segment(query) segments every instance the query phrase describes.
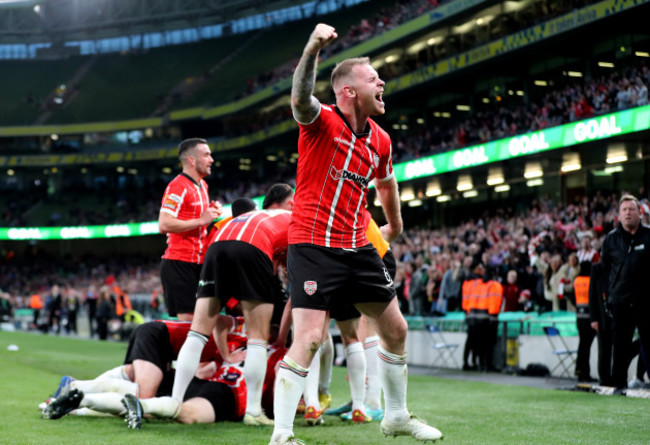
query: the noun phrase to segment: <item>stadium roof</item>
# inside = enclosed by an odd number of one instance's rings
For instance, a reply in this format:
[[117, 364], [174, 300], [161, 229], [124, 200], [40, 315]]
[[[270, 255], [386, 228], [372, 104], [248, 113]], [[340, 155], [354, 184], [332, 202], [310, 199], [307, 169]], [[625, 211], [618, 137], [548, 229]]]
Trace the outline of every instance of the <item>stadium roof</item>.
[[181, 28], [206, 26], [301, 4], [299, 0], [0, 0], [0, 43], [19, 43], [42, 42], [44, 38], [53, 42], [59, 42], [69, 39], [92, 39], [119, 35], [171, 30]]

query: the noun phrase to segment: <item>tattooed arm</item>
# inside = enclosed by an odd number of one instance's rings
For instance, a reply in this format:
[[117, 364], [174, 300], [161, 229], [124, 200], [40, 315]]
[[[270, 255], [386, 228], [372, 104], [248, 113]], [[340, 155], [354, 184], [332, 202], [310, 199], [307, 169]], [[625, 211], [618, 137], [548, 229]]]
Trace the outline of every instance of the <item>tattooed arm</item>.
[[294, 117], [298, 122], [305, 123], [312, 122], [319, 112], [320, 102], [312, 94], [314, 89], [316, 78], [316, 69], [319, 52], [333, 41], [337, 36], [334, 28], [325, 24], [318, 24], [312, 33], [305, 47], [301, 58], [294, 72], [291, 95], [292, 99], [291, 103]]

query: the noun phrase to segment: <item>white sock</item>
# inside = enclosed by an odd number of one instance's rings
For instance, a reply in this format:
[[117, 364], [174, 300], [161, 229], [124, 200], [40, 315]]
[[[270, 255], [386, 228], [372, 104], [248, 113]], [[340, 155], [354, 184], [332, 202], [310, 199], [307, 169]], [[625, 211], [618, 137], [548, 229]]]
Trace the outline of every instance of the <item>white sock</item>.
[[273, 436], [288, 437], [293, 435], [293, 425], [299, 400], [304, 390], [306, 377], [309, 371], [296, 363], [290, 357], [285, 356], [281, 362], [276, 377], [274, 389], [274, 429]]
[[319, 393], [330, 395], [330, 384], [332, 376], [332, 371], [334, 355], [334, 347], [332, 338], [329, 333], [327, 337], [321, 345], [320, 350], [320, 358]]
[[388, 352], [378, 345], [379, 370], [379, 374], [383, 389], [385, 402], [385, 418], [389, 421], [400, 421], [410, 417], [406, 405], [406, 398], [408, 375], [408, 371], [406, 361], [406, 355], [397, 355]]
[[365, 405], [373, 409], [377, 409], [381, 408], [381, 383], [379, 375], [379, 366], [377, 352], [377, 347], [379, 343], [379, 336], [370, 336], [372, 337], [367, 337], [364, 343], [364, 348], [366, 360], [366, 370], [367, 380]]
[[263, 385], [266, 374], [267, 364], [267, 341], [256, 339], [247, 339], [247, 346], [246, 357], [244, 365], [244, 377], [246, 382], [247, 394], [247, 399], [246, 412], [255, 417], [259, 416], [262, 412], [261, 402]]
[[86, 380], [87, 381], [79, 380], [73, 381], [70, 386], [77, 389], [81, 390], [84, 394], [103, 393], [111, 392], [123, 394], [129, 394], [138, 395], [138, 384], [130, 381], [112, 378], [102, 378], [104, 379]]
[[320, 404], [318, 396], [318, 385], [320, 370], [320, 350], [317, 350], [310, 365], [309, 372], [305, 380], [305, 385], [303, 393], [306, 407], [313, 406], [315, 409], [320, 410]]
[[365, 397], [365, 387], [366, 365], [364, 350], [361, 342], [355, 342], [348, 345], [345, 350], [346, 354], [347, 367], [349, 376], [349, 382], [352, 401], [352, 410], [358, 409], [364, 412], [365, 410], [363, 405]]
[[181, 407], [181, 403], [177, 400], [171, 397], [166, 396], [164, 397], [158, 397], [147, 399], [141, 399], [140, 401], [144, 414], [148, 414], [163, 418], [173, 419], [177, 417], [180, 412]]
[[105, 372], [95, 379], [102, 379], [106, 378], [126, 380], [130, 380], [126, 374], [125, 370], [127, 365], [123, 365], [116, 367]]
[[172, 397], [182, 403], [188, 386], [197, 371], [202, 351], [204, 346], [208, 342], [208, 337], [195, 331], [190, 330], [184, 343], [179, 352], [176, 365], [176, 369], [172, 393]]
[[123, 395], [118, 393], [97, 393], [95, 394], [84, 394], [84, 397], [81, 402], [80, 408], [89, 408], [93, 410], [118, 415], [122, 415], [126, 410], [121, 402]]
[[78, 408], [69, 413], [71, 415], [83, 416], [98, 417], [113, 417], [113, 414], [98, 411], [90, 409], [91, 408]]

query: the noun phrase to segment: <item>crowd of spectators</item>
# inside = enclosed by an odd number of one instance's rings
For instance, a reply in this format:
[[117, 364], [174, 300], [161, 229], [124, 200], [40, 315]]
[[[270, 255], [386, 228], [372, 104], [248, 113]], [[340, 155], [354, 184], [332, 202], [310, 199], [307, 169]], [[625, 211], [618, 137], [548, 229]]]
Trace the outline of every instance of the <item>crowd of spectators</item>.
[[[137, 223], [157, 220], [161, 203], [161, 199], [167, 183], [180, 172], [176, 171], [167, 175], [143, 174], [138, 176], [128, 175], [129, 180], [124, 182], [117, 181], [117, 176], [112, 171], [96, 174], [110, 176], [109, 182], [82, 182], [74, 179], [83, 175], [72, 167], [68, 173], [64, 171], [59, 173], [63, 177], [60, 186], [55, 191], [49, 190], [47, 183], [37, 186], [29, 184], [30, 189], [28, 193], [5, 196], [0, 202], [0, 215], [3, 227], [60, 226], [74, 226]], [[291, 164], [291, 168], [285, 169], [278, 168], [263, 181], [251, 179], [243, 175], [241, 171], [228, 168], [213, 167], [213, 173], [206, 179], [210, 185], [211, 199], [227, 204], [242, 196], [256, 197], [264, 195], [270, 186], [279, 182], [295, 185], [295, 164]]]
[[423, 126], [419, 131], [394, 132], [396, 159], [401, 161], [472, 145], [535, 131], [583, 119], [602, 114], [648, 104], [648, 84], [650, 84], [650, 70], [645, 64], [623, 70], [613, 72], [609, 75], [590, 80], [580, 80], [552, 90], [537, 100], [519, 100], [508, 106], [495, 102], [479, 108], [464, 119], [456, 120], [440, 120], [431, 126]]
[[[149, 258], [142, 256], [123, 256], [110, 258], [91, 256], [77, 257], [51, 255], [35, 247], [18, 256], [11, 250], [2, 250], [0, 261], [0, 298], [3, 308], [8, 308], [9, 316], [0, 321], [9, 322], [15, 309], [32, 309], [34, 316], [27, 324], [28, 328], [59, 334], [77, 334], [82, 331], [106, 340], [109, 332], [109, 323], [113, 321], [119, 325], [125, 322], [128, 310], [134, 309], [142, 315], [153, 317], [160, 316], [162, 308], [162, 294], [159, 270], [159, 258]], [[81, 316], [90, 321], [91, 326], [79, 328], [77, 319]]]
[[[393, 131], [394, 162], [401, 162], [420, 157], [554, 126], [604, 113], [647, 104], [650, 70], [645, 64], [589, 81], [577, 81], [560, 89], [553, 89], [537, 102], [521, 103], [514, 107], [498, 106], [476, 111], [460, 122], [447, 119], [431, 125], [424, 125], [404, 131]], [[74, 180], [72, 175], [63, 179], [61, 187], [56, 193], [49, 193], [47, 181], [39, 186], [29, 184], [30, 191], [17, 199], [4, 198], [2, 214], [5, 227], [22, 227], [32, 225], [55, 226], [109, 224], [150, 221], [157, 220], [161, 196], [168, 178], [153, 175], [132, 177], [125, 184], [86, 183]], [[240, 171], [216, 167], [208, 179], [213, 194], [212, 198], [228, 204], [239, 196], [261, 196], [270, 185], [276, 182], [293, 182], [292, 163], [287, 169], [278, 172], [264, 181], [243, 177]], [[248, 122], [240, 117], [236, 120], [242, 129], [245, 125], [263, 126], [265, 121], [257, 117]], [[29, 216], [39, 215], [38, 207], [52, 208], [52, 212], [36, 221], [28, 221]]]
[[[487, 104], [476, 105], [471, 112], [455, 112], [451, 118], [431, 118], [422, 125], [411, 125], [408, 130], [391, 131], [394, 142], [394, 162], [405, 161], [426, 155], [430, 155], [485, 142], [535, 131], [611, 112], [648, 104], [648, 86], [650, 82], [650, 70], [646, 64], [614, 70], [611, 74], [592, 79], [580, 78], [567, 84], [563, 79], [555, 79], [556, 87], [551, 86], [548, 92], [538, 97], [523, 97], [505, 92], [498, 98], [494, 98]], [[290, 109], [287, 105], [268, 112], [257, 112], [252, 115], [239, 115], [226, 118], [224, 128], [229, 137], [239, 136], [267, 128], [290, 118]]]
[[[647, 104], [650, 73], [646, 65], [614, 70], [610, 75], [581, 79], [568, 83], [562, 78], [549, 80], [559, 86], [544, 95], [522, 97], [503, 91], [499, 98], [493, 97], [489, 104], [476, 105], [472, 113], [454, 113], [451, 119], [438, 118], [423, 125], [394, 133], [395, 160], [406, 160], [542, 129], [608, 112]], [[401, 1], [369, 19], [364, 19], [324, 50], [323, 59], [327, 58], [347, 48], [392, 28], [438, 6], [438, 1]], [[503, 20], [507, 25], [491, 27], [493, 31], [482, 38], [460, 39], [453, 52], [457, 53], [486, 42], [498, 36], [508, 34], [591, 3], [583, 0], [568, 2], [536, 2], [528, 9], [519, 12], [508, 20]], [[269, 127], [291, 117], [289, 105], [265, 112], [227, 117], [223, 122], [226, 137], [236, 137]], [[386, 81], [440, 60], [440, 51], [429, 49], [414, 55], [404, 55], [396, 61], [379, 68], [380, 76]], [[258, 79], [249, 81], [249, 94], [291, 75], [296, 62], [292, 60], [270, 73], [262, 73]], [[331, 99], [331, 93], [327, 93], [321, 100]]]
[[[445, 57], [465, 51], [486, 43], [494, 39], [522, 30], [570, 11], [595, 2], [594, 0], [564, 0], [566, 1], [533, 2], [524, 9], [500, 15], [494, 19], [492, 24], [485, 23], [484, 30], [478, 29], [474, 32], [458, 36], [449, 36], [448, 41], [431, 51], [425, 51], [394, 64], [387, 65], [380, 73], [385, 80], [404, 73], [406, 69], [412, 70], [437, 61]], [[426, 0], [398, 0], [395, 4], [381, 8], [375, 15], [361, 20], [347, 30], [338, 30], [339, 37], [321, 53], [322, 60], [326, 60], [345, 50], [382, 34], [435, 9], [450, 1]], [[236, 100], [245, 97], [293, 75], [293, 71], [298, 61], [299, 56], [271, 70], [265, 71], [256, 76], [248, 79], [246, 90], [236, 95]]]
[[[463, 280], [469, 277], [472, 265], [480, 262], [495, 273], [504, 286], [505, 311], [526, 311], [575, 310], [568, 295], [580, 261], [596, 261], [603, 237], [617, 225], [617, 196], [597, 194], [589, 198], [585, 197], [572, 203], [557, 203], [545, 198], [534, 201], [526, 211], [517, 213], [509, 209], [499, 209], [492, 214], [486, 212], [453, 227], [408, 229], [392, 246], [397, 262], [396, 286], [402, 311], [408, 315], [431, 316], [460, 310], [460, 291]], [[54, 285], [60, 286], [63, 295], [74, 295], [82, 312], [89, 298], [96, 298], [107, 284], [117, 283], [127, 295], [146, 295], [146, 311], [155, 305], [157, 310], [164, 310], [156, 296], [161, 292], [158, 257], [84, 258], [54, 258], [35, 249], [17, 258], [5, 250], [0, 261], [0, 287], [3, 301], [13, 308], [29, 307], [30, 295], [40, 294], [44, 301], [44, 316], [48, 319], [54, 299], [50, 297]], [[650, 225], [650, 205], [643, 199], [643, 223]]]
[[[526, 103], [522, 101], [515, 106], [488, 106], [469, 115], [466, 119], [458, 121], [446, 119], [432, 125], [425, 125], [406, 131], [393, 131], [394, 162], [401, 162], [466, 146], [538, 130], [613, 111], [644, 105], [648, 103], [648, 85], [650, 81], [650, 69], [645, 65], [640, 65], [589, 81], [579, 80], [569, 85], [550, 91], [539, 100]], [[44, 225], [65, 225], [106, 224], [149, 221], [157, 219], [159, 200], [165, 185], [164, 178], [139, 178], [141, 183], [134, 186], [110, 187], [85, 186], [76, 182], [67, 181], [68, 185], [61, 193], [47, 194], [44, 187], [28, 195], [28, 199], [8, 202], [4, 207], [4, 220], [8, 226], [25, 226], [25, 212], [31, 207], [46, 203], [55, 204], [61, 207], [62, 211], [54, 211]], [[227, 204], [240, 196], [261, 196], [271, 184], [279, 181], [291, 183], [294, 173], [290, 168], [276, 174], [266, 181], [243, 179], [240, 172], [217, 167], [208, 179], [215, 199]], [[266, 122], [258, 116], [247, 120], [240, 116], [231, 118], [241, 128], [252, 125], [259, 129]], [[82, 206], [84, 196], [96, 195], [97, 199], [90, 205]]]
[[[536, 311], [565, 310], [576, 311], [570, 301], [571, 284], [578, 273], [580, 261], [596, 261], [602, 240], [607, 233], [616, 226], [617, 195], [605, 196], [599, 194], [567, 204], [556, 203], [548, 199], [539, 199], [523, 214], [514, 214], [506, 209], [500, 209], [494, 214], [477, 215], [475, 219], [450, 228], [408, 230], [392, 247], [398, 262], [398, 271], [395, 281], [403, 313], [415, 315], [440, 315], [460, 308], [461, 281], [470, 276], [472, 265], [480, 262], [499, 277], [505, 289], [505, 311]], [[650, 224], [650, 216], [646, 211], [643, 216], [643, 224]], [[647, 208], [647, 199], [642, 204]]]

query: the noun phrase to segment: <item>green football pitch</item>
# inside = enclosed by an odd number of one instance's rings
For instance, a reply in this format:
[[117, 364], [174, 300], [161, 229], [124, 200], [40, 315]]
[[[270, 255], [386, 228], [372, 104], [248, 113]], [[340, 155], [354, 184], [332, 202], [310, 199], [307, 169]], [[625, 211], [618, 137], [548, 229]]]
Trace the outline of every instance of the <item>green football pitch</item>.
[[[410, 375], [408, 396], [409, 409], [440, 429], [445, 435], [443, 444], [650, 444], [650, 400], [607, 396], [584, 393], [443, 379], [425, 375]], [[126, 343], [102, 342], [36, 334], [0, 332], [0, 444], [126, 444], [267, 444], [271, 429], [249, 427], [230, 422], [206, 425], [184, 425], [157, 419], [144, 422], [141, 430], [129, 430], [122, 419], [67, 416], [58, 420], [42, 419], [37, 406], [55, 390], [62, 375], [70, 375], [82, 379], [90, 379], [121, 363], [126, 347]], [[324, 426], [306, 427], [298, 416], [294, 434], [308, 444], [349, 444], [396, 445], [417, 443], [409, 438], [384, 438], [376, 422], [363, 425], [349, 425], [334, 417], [327, 417]], [[332, 391], [334, 406], [346, 402], [349, 396], [344, 369], [334, 368]], [[9, 351], [7, 347], [13, 344], [19, 347], [19, 351]]]

